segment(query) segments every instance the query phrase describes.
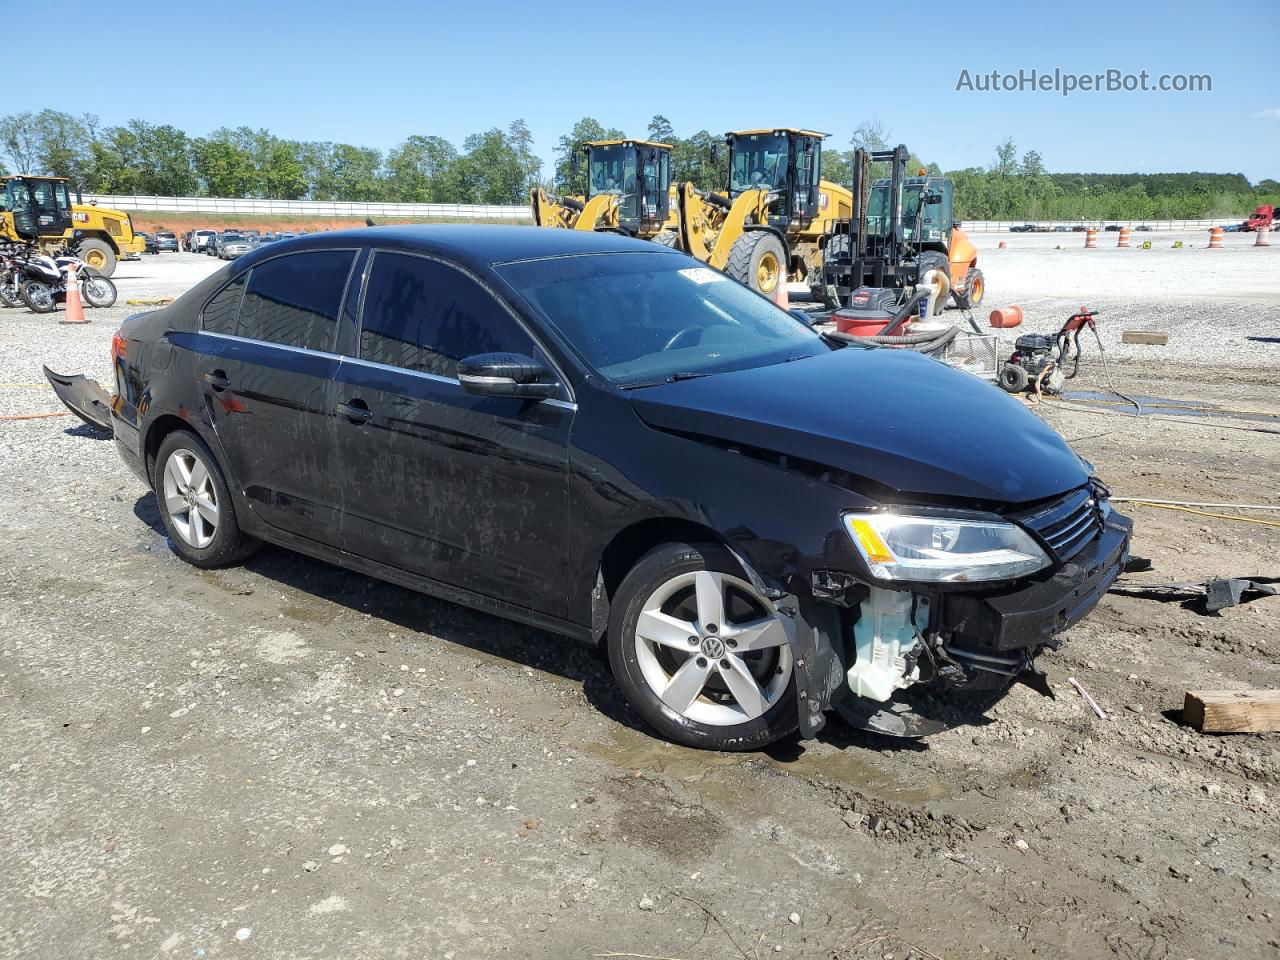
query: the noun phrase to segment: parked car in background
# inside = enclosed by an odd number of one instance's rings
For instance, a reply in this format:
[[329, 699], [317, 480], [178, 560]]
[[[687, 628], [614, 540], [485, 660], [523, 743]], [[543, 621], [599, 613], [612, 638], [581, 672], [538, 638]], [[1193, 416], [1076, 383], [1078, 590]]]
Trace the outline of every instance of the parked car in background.
[[159, 245], [155, 235], [140, 231], [135, 231], [135, 234], [143, 239], [144, 243], [144, 252], [150, 254], [159, 255]]
[[277, 234], [277, 240], [281, 241], [295, 238], [297, 234], [290, 232], [282, 232]]
[[192, 232], [191, 250], [194, 252], [205, 252], [207, 246], [210, 241], [217, 236], [216, 231], [210, 230], [196, 230]]
[[1107, 232], [1116, 232], [1122, 229], [1121, 225], [1117, 224], [1108, 224], [1103, 228]]
[[[614, 234], [487, 225], [353, 229], [267, 246], [205, 279], [169, 306], [127, 318], [113, 345], [116, 398], [96, 398], [125, 463], [152, 489], [174, 552], [202, 569], [243, 561], [262, 540], [604, 648], [622, 694], [649, 725], [672, 741], [703, 748], [754, 751], [795, 732], [814, 737], [832, 708], [859, 726], [908, 737], [943, 729], [922, 692], [956, 690], [994, 699], [1019, 676], [1034, 680], [1036, 658], [1097, 605], [1126, 562], [1131, 522], [1112, 509], [1107, 490], [1055, 430], [989, 384], [912, 351], [874, 349], [822, 336], [799, 318], [681, 252]], [[938, 429], [940, 410], [981, 430]]]
[[1133, 228], [1137, 231], [1146, 232], [1150, 232], [1153, 228], [1149, 225], [1145, 224], [1141, 224]]
[[1070, 228], [1072, 232], [1086, 232], [1089, 228], [1082, 224], [1076, 224]]
[[156, 239], [159, 251], [164, 252], [177, 252], [179, 248], [176, 233], [164, 231], [156, 233]]
[[224, 241], [221, 246], [219, 255], [221, 259], [233, 260], [256, 249], [258, 245], [256, 238], [239, 236]]
[[1024, 223], [1024, 224], [1012, 226], [1010, 228], [1010, 232], [1025, 233], [1035, 231], [1035, 225], [1031, 223]]

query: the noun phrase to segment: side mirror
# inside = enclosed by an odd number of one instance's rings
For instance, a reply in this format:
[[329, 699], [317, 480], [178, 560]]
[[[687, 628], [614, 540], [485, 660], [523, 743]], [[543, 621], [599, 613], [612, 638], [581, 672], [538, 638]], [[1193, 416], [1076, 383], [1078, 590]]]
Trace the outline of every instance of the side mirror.
[[952, 225], [952, 229], [957, 229], [962, 227], [962, 221], [958, 220], [953, 220]]
[[546, 379], [549, 372], [538, 362], [527, 356], [511, 353], [489, 353], [463, 358], [458, 365], [458, 378], [464, 391], [478, 396], [497, 397], [510, 397], [541, 400], [555, 397], [559, 391], [559, 384]]

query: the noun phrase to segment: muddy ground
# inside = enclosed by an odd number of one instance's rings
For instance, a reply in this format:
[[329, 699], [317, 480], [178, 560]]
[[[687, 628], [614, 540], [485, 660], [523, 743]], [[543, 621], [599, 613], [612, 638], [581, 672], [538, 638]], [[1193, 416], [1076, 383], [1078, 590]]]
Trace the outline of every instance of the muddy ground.
[[[1179, 604], [1110, 595], [1045, 663], [1056, 699], [1019, 687], [986, 715], [921, 744], [880, 738], [833, 723], [821, 739], [747, 756], [696, 752], [656, 741], [619, 699], [604, 661], [589, 649], [271, 548], [242, 568], [200, 573], [169, 552], [152, 497], [125, 468], [109, 442], [61, 417], [0, 423], [0, 957], [34, 958], [174, 957], [349, 958], [595, 957], [732, 958], [1244, 958], [1280, 956], [1280, 753], [1277, 736], [1204, 737], [1179, 722], [1186, 689], [1280, 686], [1280, 599], [1266, 599], [1210, 617]], [[1038, 408], [1121, 495], [1280, 504], [1280, 433], [1276, 424], [1230, 416], [1144, 420], [1057, 404]], [[1134, 506], [1135, 552], [1154, 561], [1151, 581], [1279, 573], [1280, 528]], [[54, 411], [57, 403], [38, 383], [40, 363], [102, 375], [121, 306], [76, 329], [18, 311], [0, 312], [0, 415]], [[1126, 391], [1280, 414], [1279, 345], [1240, 337], [1241, 351], [1270, 351], [1270, 362], [1207, 363], [1192, 341], [1171, 361], [1119, 355], [1111, 371]], [[1096, 282], [1084, 271], [1079, 290], [1136, 328], [1187, 309], [1188, 301]], [[1077, 298], [1020, 284], [1017, 253], [988, 271], [993, 297], [1023, 297], [1041, 328], [1059, 322]], [[168, 254], [159, 263], [121, 265], [121, 293], [181, 290], [213, 262]], [[1239, 320], [1239, 286], [1222, 266], [1223, 299], [1196, 298], [1195, 310], [1229, 328]], [[1280, 337], [1280, 293], [1251, 290], [1252, 335]], [[1110, 714], [1098, 720], [1065, 682], [1079, 679]], [[1100, 385], [1096, 356], [1087, 355], [1083, 385]]]

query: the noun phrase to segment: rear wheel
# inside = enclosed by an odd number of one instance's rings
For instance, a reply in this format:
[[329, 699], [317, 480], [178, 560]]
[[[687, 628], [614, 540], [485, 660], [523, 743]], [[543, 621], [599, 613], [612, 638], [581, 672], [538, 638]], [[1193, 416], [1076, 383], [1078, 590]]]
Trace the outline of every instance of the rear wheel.
[[117, 262], [115, 253], [107, 242], [94, 238], [90, 238], [80, 242], [76, 249], [76, 254], [86, 265], [91, 271], [105, 277], [110, 277], [114, 272]]
[[55, 308], [55, 299], [52, 289], [49, 285], [39, 281], [25, 281], [20, 286], [20, 295], [22, 300], [32, 312], [42, 314], [52, 312]]
[[104, 277], [90, 274], [81, 281], [81, 290], [85, 299], [92, 307], [99, 308], [111, 307], [117, 300], [117, 289], [112, 281]]
[[652, 238], [652, 242], [674, 249], [678, 248], [678, 235], [675, 231], [665, 230], [659, 233]]
[[798, 722], [792, 652], [781, 614], [747, 581], [728, 550], [710, 544], [672, 544], [659, 547], [644, 556], [624, 579], [613, 600], [608, 635], [610, 663], [624, 695], [645, 721], [667, 738], [692, 747], [725, 750], [756, 750], [796, 731]]
[[[935, 270], [947, 276], [948, 281], [950, 280], [949, 263], [945, 255], [935, 252], [925, 252], [920, 255], [917, 261], [918, 278], [917, 286], [919, 286], [925, 275], [930, 270]], [[939, 302], [936, 309], [940, 312], [946, 308], [945, 302]]]
[[13, 308], [24, 305], [17, 284], [13, 278], [7, 277], [0, 279], [0, 304], [7, 308]]
[[766, 296], [772, 297], [780, 283], [785, 283], [785, 252], [782, 242], [773, 234], [764, 230], [752, 230], [738, 238], [731, 248], [726, 266], [726, 272], [735, 279], [754, 290]]
[[197, 567], [210, 568], [236, 563], [257, 549], [258, 542], [242, 533], [238, 525], [227, 484], [212, 453], [199, 437], [187, 430], [177, 430], [165, 437], [157, 453], [153, 483], [163, 521], [176, 553], [184, 560]]

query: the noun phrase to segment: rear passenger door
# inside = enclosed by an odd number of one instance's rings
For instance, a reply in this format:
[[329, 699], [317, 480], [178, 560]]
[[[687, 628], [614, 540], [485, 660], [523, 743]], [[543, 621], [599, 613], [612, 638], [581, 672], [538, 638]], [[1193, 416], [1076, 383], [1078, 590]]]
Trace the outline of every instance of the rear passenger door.
[[344, 545], [349, 551], [450, 585], [555, 616], [563, 616], [566, 606], [567, 443], [574, 409], [567, 399], [542, 401], [474, 396], [463, 391], [457, 379], [457, 360], [480, 353], [511, 351], [549, 362], [507, 305], [477, 278], [447, 262], [424, 255], [375, 250], [369, 264], [356, 347], [337, 372], [338, 436], [343, 458]]
[[259, 262], [215, 294], [204, 308], [200, 333], [196, 336], [194, 369], [206, 409], [235, 481], [257, 515], [273, 527], [327, 543], [338, 539], [334, 528], [340, 517], [334, 445], [333, 378], [338, 366], [338, 320], [357, 251], [350, 249], [300, 252]]

